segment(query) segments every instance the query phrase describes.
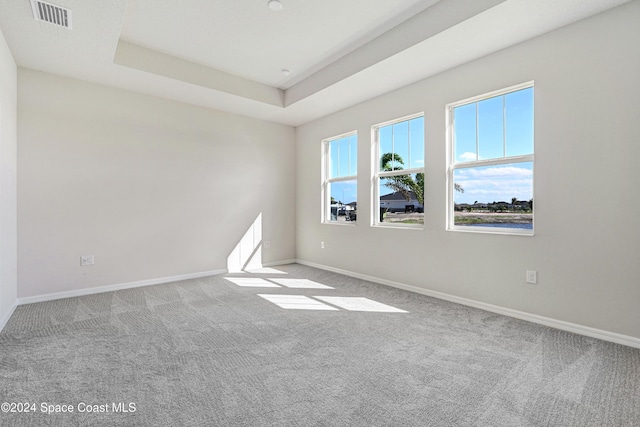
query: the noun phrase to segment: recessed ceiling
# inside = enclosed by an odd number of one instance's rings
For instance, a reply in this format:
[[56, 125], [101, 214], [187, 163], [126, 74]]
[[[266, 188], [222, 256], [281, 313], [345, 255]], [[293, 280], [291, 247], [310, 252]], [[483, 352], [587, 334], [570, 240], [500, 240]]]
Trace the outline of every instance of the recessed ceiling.
[[630, 0], [440, 0], [330, 0], [316, 1], [282, 0], [283, 10], [271, 11], [266, 0], [116, 0], [103, 1], [51, 0], [54, 4], [72, 10], [74, 29], [68, 30], [34, 19], [29, 0], [0, 0], [0, 27], [19, 66], [282, 123], [298, 125], [357, 103], [624, 3]]
[[[267, 0], [218, 1], [204, 0], [178, 1], [174, 0], [137, 0], [128, 3], [121, 35], [121, 40], [268, 85], [285, 89], [343, 54], [368, 42], [373, 37], [437, 2], [437, 0], [409, 0], [399, 1], [377, 0], [329, 0], [315, 1], [281, 0], [284, 8], [276, 13], [269, 8]], [[281, 71], [285, 67], [293, 72], [289, 77], [283, 77]]]

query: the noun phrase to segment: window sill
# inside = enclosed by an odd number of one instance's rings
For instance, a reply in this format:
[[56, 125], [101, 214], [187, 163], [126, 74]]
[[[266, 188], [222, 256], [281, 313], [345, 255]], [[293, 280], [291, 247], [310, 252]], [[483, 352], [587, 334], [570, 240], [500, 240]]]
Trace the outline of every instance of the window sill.
[[321, 224], [326, 225], [349, 226], [355, 226], [357, 225], [357, 221], [322, 221]]
[[471, 226], [449, 226], [446, 231], [469, 233], [488, 234], [505, 235], [524, 236], [531, 237], [535, 235], [534, 230], [530, 229], [504, 228], [493, 227]]
[[375, 228], [398, 229], [421, 230], [423, 230], [425, 225], [421, 224], [403, 224], [381, 223], [376, 223], [371, 226]]

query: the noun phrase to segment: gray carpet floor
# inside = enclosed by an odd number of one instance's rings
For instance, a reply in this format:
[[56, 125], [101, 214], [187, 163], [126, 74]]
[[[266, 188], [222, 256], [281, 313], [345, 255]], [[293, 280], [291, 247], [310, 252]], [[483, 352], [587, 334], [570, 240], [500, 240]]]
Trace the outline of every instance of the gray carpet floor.
[[[281, 273], [232, 274], [20, 306], [0, 334], [0, 402], [36, 403], [36, 413], [0, 413], [0, 426], [60, 426], [85, 425], [164, 426], [640, 426], [640, 350], [585, 337], [296, 264], [276, 267]], [[72, 405], [74, 413], [42, 413], [43, 405]], [[88, 404], [109, 412], [82, 412]], [[406, 312], [356, 311], [385, 309], [389, 306]], [[309, 288], [319, 283], [334, 289]], [[316, 297], [346, 297], [358, 299], [324, 299]], [[307, 279], [283, 283], [280, 279]]]

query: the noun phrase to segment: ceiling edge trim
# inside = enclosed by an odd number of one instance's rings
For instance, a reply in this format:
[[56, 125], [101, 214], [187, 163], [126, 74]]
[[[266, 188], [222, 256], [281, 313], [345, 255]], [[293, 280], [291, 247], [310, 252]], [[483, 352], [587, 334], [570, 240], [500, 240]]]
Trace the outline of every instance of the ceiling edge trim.
[[285, 108], [318, 92], [377, 64], [462, 23], [503, 3], [508, 0], [475, 0], [471, 3], [464, 0], [442, 0], [386, 32], [357, 49], [342, 57], [289, 88], [285, 93]]
[[127, 67], [211, 89], [279, 107], [284, 107], [284, 92], [280, 89], [185, 60], [121, 40], [119, 40], [114, 59], [115, 64]]

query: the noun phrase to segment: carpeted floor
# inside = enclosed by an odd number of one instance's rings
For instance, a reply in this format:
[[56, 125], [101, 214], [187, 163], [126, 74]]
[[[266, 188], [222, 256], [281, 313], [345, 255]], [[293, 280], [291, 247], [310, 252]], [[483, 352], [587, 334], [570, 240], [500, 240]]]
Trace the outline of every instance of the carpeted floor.
[[[19, 306], [0, 336], [0, 402], [15, 402], [13, 409], [36, 409], [29, 413], [0, 413], [0, 425], [57, 426], [84, 425], [169, 426], [640, 426], [640, 351], [300, 265], [289, 265], [258, 273], [218, 276], [29, 305]], [[59, 410], [69, 404], [74, 413], [42, 413], [43, 409]], [[105, 412], [86, 412], [87, 408]]]

